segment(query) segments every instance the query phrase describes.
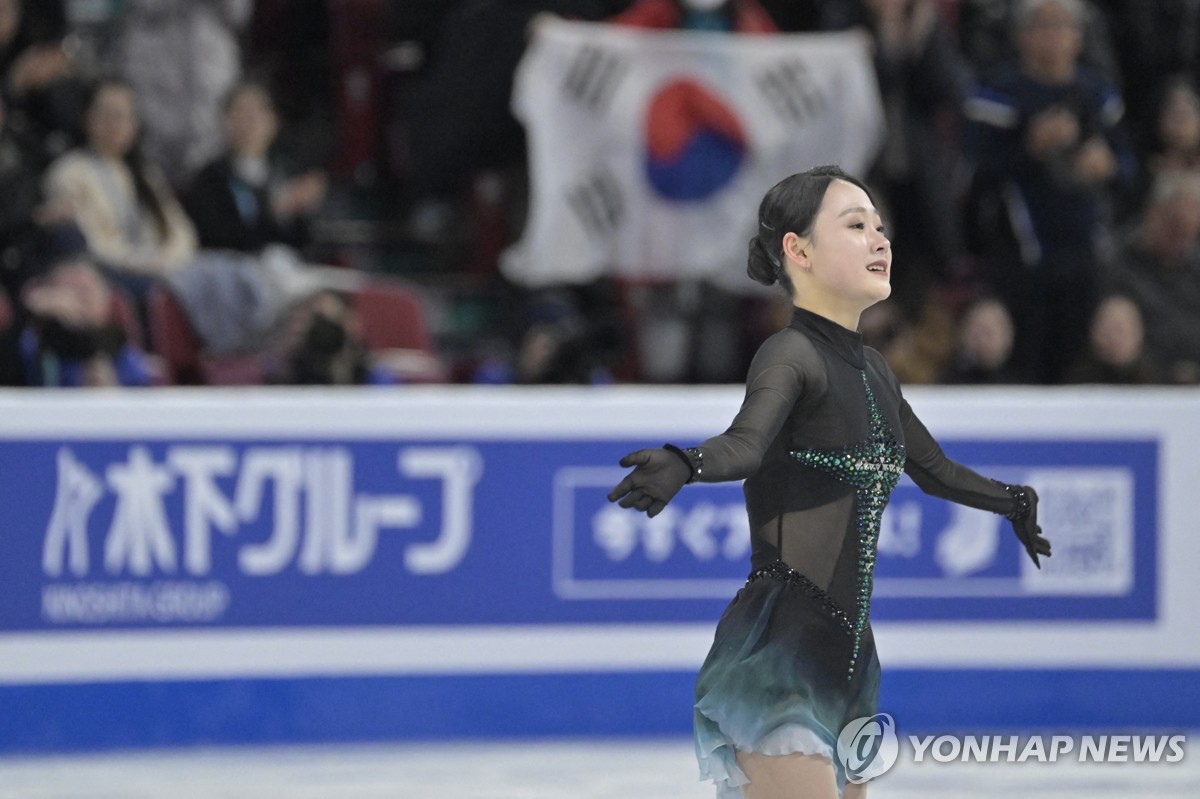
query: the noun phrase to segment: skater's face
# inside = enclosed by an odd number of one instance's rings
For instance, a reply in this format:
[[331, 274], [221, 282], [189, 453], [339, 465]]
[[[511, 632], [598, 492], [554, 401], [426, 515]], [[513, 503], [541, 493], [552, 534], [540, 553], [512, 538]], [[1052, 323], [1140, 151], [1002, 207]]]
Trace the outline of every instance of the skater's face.
[[810, 236], [802, 237], [790, 232], [784, 237], [783, 248], [793, 274], [798, 295], [827, 299], [839, 305], [863, 309], [889, 296], [892, 252], [880, 215], [865, 190], [843, 180], [834, 180], [829, 184]]

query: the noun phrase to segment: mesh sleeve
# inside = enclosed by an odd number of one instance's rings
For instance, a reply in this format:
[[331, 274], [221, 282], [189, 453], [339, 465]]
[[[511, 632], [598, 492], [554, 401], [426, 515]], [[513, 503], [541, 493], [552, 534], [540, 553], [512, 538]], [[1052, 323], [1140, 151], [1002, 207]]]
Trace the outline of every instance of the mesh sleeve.
[[970, 507], [1006, 515], [1014, 511], [1014, 499], [1003, 485], [978, 473], [946, 456], [937, 442], [913, 411], [907, 401], [901, 399], [900, 415], [907, 453], [905, 471], [923, 492]]
[[810, 342], [794, 331], [784, 330], [769, 338], [760, 348], [749, 368], [746, 394], [740, 409], [727, 431], [700, 444], [704, 457], [704, 471], [700, 478], [704, 483], [745, 479], [757, 470], [768, 448], [802, 395], [818, 390], [822, 383], [823, 367]]

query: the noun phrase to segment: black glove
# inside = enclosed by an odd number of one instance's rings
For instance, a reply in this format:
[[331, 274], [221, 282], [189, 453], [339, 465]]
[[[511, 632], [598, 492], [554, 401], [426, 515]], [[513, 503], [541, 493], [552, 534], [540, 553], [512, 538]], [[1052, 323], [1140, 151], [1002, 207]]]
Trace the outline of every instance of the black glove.
[[1016, 502], [1014, 510], [1008, 514], [1016, 534], [1035, 564], [1040, 569], [1039, 555], [1051, 557], [1051, 543], [1042, 536], [1041, 528], [1037, 523], [1037, 512], [1038, 496], [1031, 486], [1005, 486]]
[[610, 502], [619, 501], [620, 506], [626, 508], [634, 507], [652, 517], [660, 513], [680, 489], [693, 478], [693, 469], [686, 456], [671, 449], [662, 448], [638, 450], [625, 456], [619, 463], [624, 467], [636, 467], [607, 495]]

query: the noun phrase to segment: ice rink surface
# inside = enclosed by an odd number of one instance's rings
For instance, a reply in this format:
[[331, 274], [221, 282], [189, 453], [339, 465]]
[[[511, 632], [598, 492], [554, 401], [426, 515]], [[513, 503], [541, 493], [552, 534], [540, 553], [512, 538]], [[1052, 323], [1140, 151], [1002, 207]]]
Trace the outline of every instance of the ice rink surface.
[[[193, 749], [69, 756], [0, 758], [0, 799], [707, 799], [714, 795], [710, 786], [697, 782], [690, 740], [549, 741]], [[913, 763], [911, 750], [903, 750], [895, 768], [871, 784], [871, 799], [1051, 799], [1196, 799], [1200, 794], [1200, 753], [1189, 752], [1180, 763], [1079, 763], [1071, 758], [1053, 763]], [[1188, 735], [1188, 748], [1200, 736]]]

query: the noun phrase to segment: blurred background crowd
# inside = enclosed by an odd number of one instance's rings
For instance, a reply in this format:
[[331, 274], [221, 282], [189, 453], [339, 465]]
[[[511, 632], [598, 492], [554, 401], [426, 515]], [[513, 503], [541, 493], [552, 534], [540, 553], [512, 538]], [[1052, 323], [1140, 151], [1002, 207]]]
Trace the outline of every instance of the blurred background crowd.
[[[616, 278], [528, 291], [504, 279], [498, 261], [524, 228], [530, 184], [525, 133], [510, 109], [514, 73], [538, 14], [640, 27], [726, 31], [735, 36], [862, 29], [870, 35], [888, 134], [869, 175], [896, 250], [893, 298], [864, 315], [862, 331], [906, 383], [1200, 384], [1200, 0], [346, 0], [0, 0], [0, 379], [5, 385], [60, 385], [739, 382], [760, 340], [787, 322], [786, 302], [692, 283], [644, 285]], [[667, 319], [682, 335], [660, 335]]]

